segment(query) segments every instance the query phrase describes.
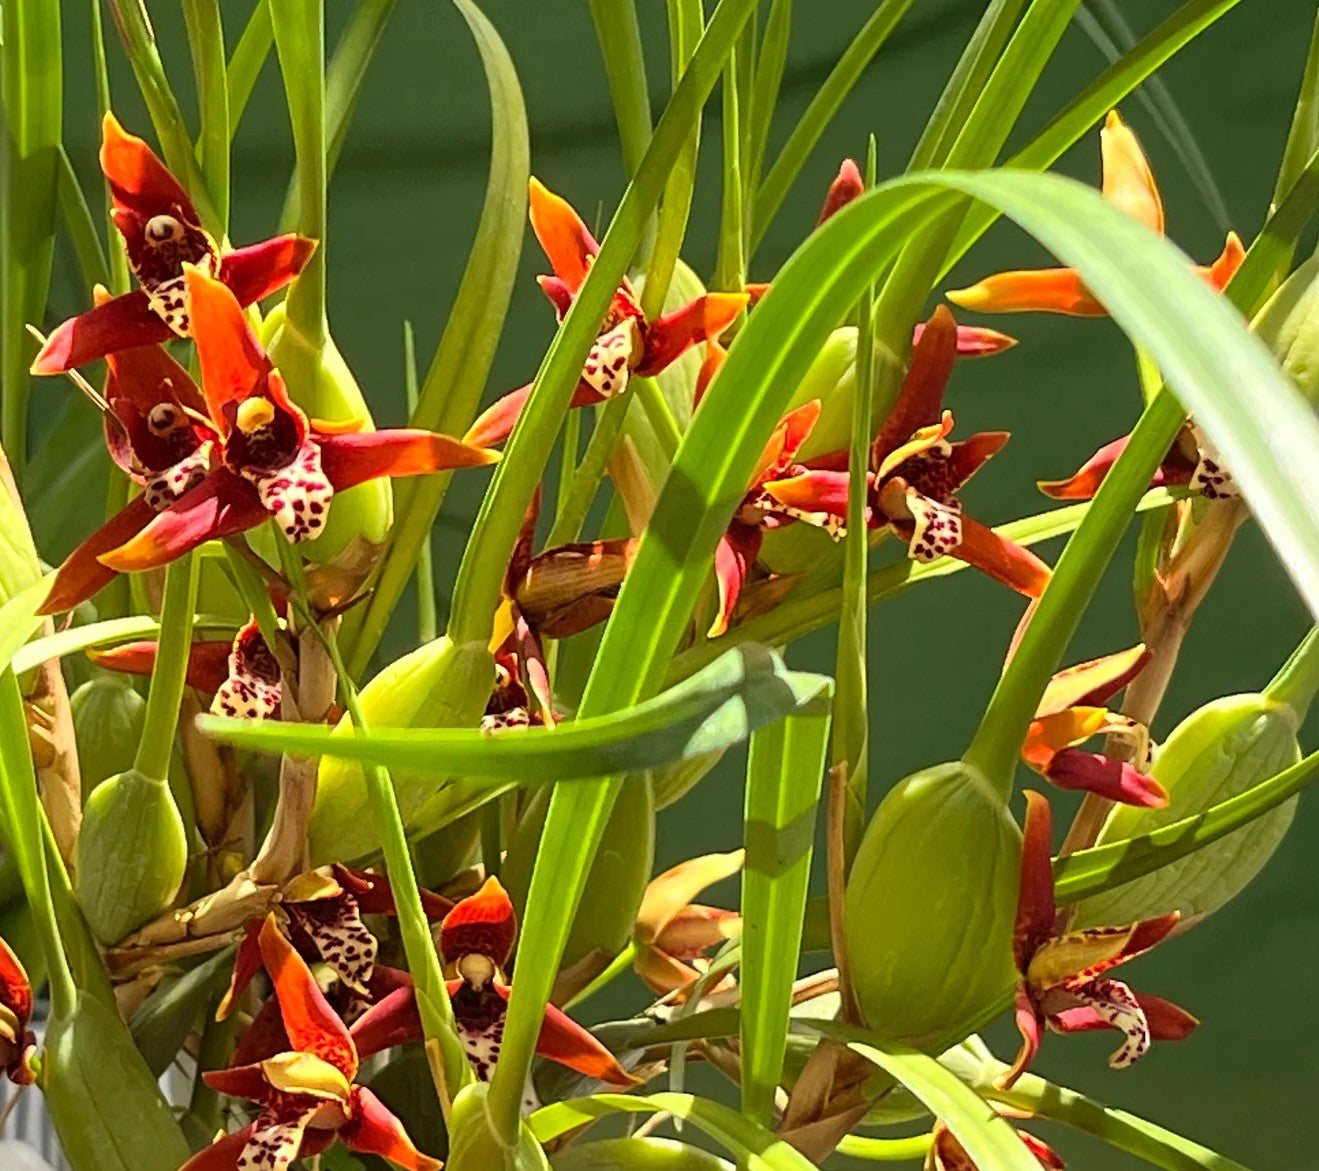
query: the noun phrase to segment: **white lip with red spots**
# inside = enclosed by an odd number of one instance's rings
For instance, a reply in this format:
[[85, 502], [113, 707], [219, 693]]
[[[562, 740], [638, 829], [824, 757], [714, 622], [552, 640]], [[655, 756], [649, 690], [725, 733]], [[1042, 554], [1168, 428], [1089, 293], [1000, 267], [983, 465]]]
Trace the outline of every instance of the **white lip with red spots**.
[[311, 441], [305, 441], [291, 462], [282, 468], [271, 471], [243, 466], [239, 469], [241, 475], [257, 488], [262, 504], [292, 544], [318, 536], [325, 526], [334, 490], [322, 469], [319, 445]]
[[191, 454], [147, 482], [144, 489], [144, 496], [149, 506], [156, 512], [161, 512], [204, 479], [209, 470], [213, 443], [209, 440], [204, 442]]

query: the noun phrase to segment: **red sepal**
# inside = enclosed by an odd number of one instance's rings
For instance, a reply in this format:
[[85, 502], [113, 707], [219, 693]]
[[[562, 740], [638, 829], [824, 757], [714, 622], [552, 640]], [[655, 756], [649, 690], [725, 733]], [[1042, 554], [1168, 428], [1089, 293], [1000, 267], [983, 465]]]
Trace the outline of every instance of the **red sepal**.
[[397, 477], [427, 474], [448, 469], [483, 466], [498, 461], [498, 453], [484, 448], [471, 446], [448, 436], [425, 430], [401, 428], [362, 432], [314, 435], [321, 450], [322, 469], [336, 491], [341, 491], [369, 480], [384, 476]]
[[416, 1150], [401, 1121], [366, 1087], [354, 1086], [352, 1092], [350, 1119], [339, 1129], [338, 1138], [350, 1149], [362, 1153], [379, 1155], [406, 1171], [440, 1171], [441, 1161]]
[[38, 613], [49, 615], [72, 609], [95, 594], [114, 579], [118, 572], [101, 562], [101, 557], [135, 540], [157, 515], [142, 496], [138, 496], [75, 549], [59, 568], [50, 591]]
[[153, 309], [145, 292], [136, 290], [107, 301], [63, 322], [52, 331], [34, 360], [29, 372], [35, 375], [59, 374], [100, 359], [115, 351], [158, 344], [175, 336], [170, 328]]
[[459, 901], [441, 923], [440, 950], [446, 963], [452, 963], [467, 955], [480, 955], [488, 957], [500, 968], [505, 967], [511, 954], [517, 931], [516, 915], [510, 899], [497, 878], [490, 876], [476, 893]]

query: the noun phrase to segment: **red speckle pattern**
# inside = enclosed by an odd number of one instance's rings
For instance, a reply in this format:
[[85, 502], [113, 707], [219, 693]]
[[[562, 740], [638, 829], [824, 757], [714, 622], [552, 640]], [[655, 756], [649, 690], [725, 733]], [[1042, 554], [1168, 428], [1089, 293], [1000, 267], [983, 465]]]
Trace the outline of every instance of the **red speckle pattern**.
[[262, 503], [291, 543], [295, 543], [318, 536], [324, 528], [334, 491], [321, 466], [320, 448], [315, 442], [308, 440], [303, 442], [291, 462], [281, 468], [270, 470], [249, 466], [240, 467], [240, 473], [257, 488]]
[[626, 388], [630, 373], [630, 364], [638, 335], [635, 318], [629, 317], [620, 324], [597, 338], [588, 355], [582, 373], [582, 379], [596, 390], [604, 399], [622, 392]]
[[162, 512], [189, 490], [201, 482], [209, 470], [213, 442], [205, 441], [195, 451], [147, 482], [144, 489], [144, 496], [149, 506], [156, 512]]
[[914, 531], [909, 544], [909, 556], [914, 560], [928, 562], [950, 553], [962, 544], [961, 502], [951, 499], [944, 503], [923, 495], [916, 488], [908, 487], [905, 501], [913, 519]]
[[314, 1104], [311, 1108], [288, 1120], [273, 1120], [255, 1131], [243, 1148], [235, 1164], [235, 1171], [286, 1171], [299, 1154], [307, 1124], [318, 1110]]
[[332, 967], [343, 983], [351, 990], [363, 996], [369, 995], [369, 982], [374, 969], [378, 951], [378, 940], [363, 926], [357, 901], [351, 894], [345, 892], [335, 898], [307, 902], [296, 905], [299, 923], [315, 945], [323, 961]]

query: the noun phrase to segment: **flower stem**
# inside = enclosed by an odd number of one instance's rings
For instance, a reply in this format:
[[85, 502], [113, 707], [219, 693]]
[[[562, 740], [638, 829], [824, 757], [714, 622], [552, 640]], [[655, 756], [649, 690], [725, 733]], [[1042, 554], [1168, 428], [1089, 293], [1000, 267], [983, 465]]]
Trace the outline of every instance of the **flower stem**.
[[964, 759], [980, 769], [1005, 802], [1011, 794], [1017, 756], [1043, 691], [1061, 659], [1102, 574], [1111, 559], [1150, 480], [1183, 423], [1185, 412], [1171, 392], [1164, 388], [1150, 403], [1131, 434], [1130, 442], [1101, 485], [1085, 517], [1063, 551], [1016, 652], [999, 681]]
[[161, 614], [159, 648], [149, 690], [143, 728], [134, 763], [135, 769], [151, 779], [162, 782], [167, 778], [190, 653], [199, 572], [196, 554], [189, 552], [168, 566]]
[[1315, 626], [1304, 638], [1263, 691], [1268, 698], [1285, 704], [1291, 708], [1299, 722], [1304, 721], [1315, 696], [1319, 689], [1319, 626]]

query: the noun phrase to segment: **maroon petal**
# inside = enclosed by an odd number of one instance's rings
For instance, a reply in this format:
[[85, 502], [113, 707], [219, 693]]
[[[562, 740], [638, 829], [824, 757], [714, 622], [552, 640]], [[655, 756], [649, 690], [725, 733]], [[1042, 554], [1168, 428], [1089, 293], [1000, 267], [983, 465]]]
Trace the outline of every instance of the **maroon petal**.
[[939, 420], [944, 391], [957, 355], [957, 330], [952, 314], [941, 305], [932, 315], [912, 349], [911, 361], [898, 399], [875, 440], [874, 449], [880, 458], [907, 442], [916, 431]]
[[498, 453], [484, 448], [474, 447], [448, 436], [424, 430], [401, 428], [362, 432], [314, 435], [321, 448], [321, 468], [337, 492], [383, 476], [398, 477], [427, 474], [446, 469], [483, 466], [497, 461]]
[[100, 557], [134, 539], [154, 520], [157, 515], [142, 496], [138, 496], [73, 551], [58, 570], [52, 588], [39, 612], [43, 614], [52, 614], [71, 609], [92, 596], [116, 577], [118, 571], [102, 563]]
[[221, 260], [219, 279], [228, 286], [242, 306], [247, 306], [283, 288], [303, 270], [317, 247], [317, 241], [293, 234], [276, 237], [225, 253]]
[[715, 554], [715, 570], [718, 587], [719, 606], [716, 617], [708, 632], [710, 637], [716, 637], [726, 632], [739, 597], [762, 543], [762, 535], [758, 527], [734, 521], [718, 543]]
[[645, 346], [643, 356], [634, 369], [637, 376], [651, 376], [663, 370], [694, 345], [712, 338], [718, 338], [746, 307], [748, 297], [743, 293], [709, 293], [649, 323], [645, 331]]
[[845, 206], [861, 196], [865, 189], [864, 181], [855, 161], [847, 157], [843, 162], [838, 173], [829, 188], [817, 222], [817, 226], [823, 223]]
[[174, 337], [172, 330], [152, 308], [146, 294], [141, 289], [109, 300], [60, 324], [49, 336], [32, 364], [31, 373], [38, 375], [58, 374], [100, 359], [116, 351], [161, 343]]
[[1066, 748], [1056, 754], [1047, 770], [1048, 779], [1060, 788], [1094, 793], [1113, 801], [1145, 808], [1161, 808], [1167, 805], [1170, 796], [1160, 783], [1128, 763], [1076, 748]]
[[401, 1121], [367, 1088], [354, 1086], [352, 1093], [352, 1117], [339, 1131], [339, 1137], [350, 1150], [382, 1156], [391, 1164], [409, 1171], [440, 1171], [441, 1161], [418, 1151], [407, 1134]]
[[413, 987], [409, 984], [390, 993], [370, 1008], [351, 1026], [350, 1033], [361, 1060], [390, 1048], [422, 1039], [423, 1031]]

